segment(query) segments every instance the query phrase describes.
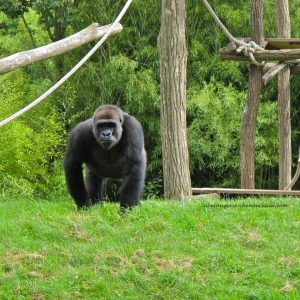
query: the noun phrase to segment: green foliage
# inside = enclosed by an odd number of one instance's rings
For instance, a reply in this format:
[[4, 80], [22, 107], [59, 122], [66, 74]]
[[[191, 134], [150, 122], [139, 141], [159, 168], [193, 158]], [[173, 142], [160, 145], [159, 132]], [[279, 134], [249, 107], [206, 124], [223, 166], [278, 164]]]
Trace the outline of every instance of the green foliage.
[[[124, 28], [121, 33], [110, 38], [83, 68], [42, 104], [18, 121], [9, 125], [10, 131], [19, 138], [1, 137], [5, 144], [5, 164], [0, 159], [1, 171], [11, 174], [1, 181], [2, 188], [17, 180], [28, 183], [28, 190], [42, 190], [49, 185], [47, 180], [54, 180], [57, 186], [63, 186], [61, 163], [66, 138], [65, 131], [69, 131], [76, 123], [90, 117], [96, 108], [103, 103], [116, 103], [140, 120], [144, 128], [148, 162], [146, 197], [162, 193], [162, 171], [159, 108], [159, 57], [157, 47], [157, 37], [160, 29], [161, 1], [134, 0], [122, 23]], [[228, 39], [217, 26], [201, 1], [187, 1], [187, 18], [188, 68], [187, 84], [188, 104], [188, 132], [191, 168], [193, 185], [226, 186], [239, 186], [239, 146], [241, 118], [247, 93], [248, 64], [222, 61], [218, 58], [218, 49], [228, 44]], [[13, 1], [13, 5], [9, 5], [10, 1], [5, 0], [0, 2], [0, 50], [2, 57], [31, 48], [34, 41], [38, 46], [49, 43], [49, 38], [55, 40], [79, 31], [94, 22], [104, 25], [112, 22], [124, 4], [122, 0], [92, 1], [54, 0]], [[78, 62], [94, 43], [90, 43], [57, 58], [34, 64], [10, 75], [0, 77], [1, 101], [5, 98], [5, 105], [1, 105], [1, 117], [6, 117], [40, 95], [54, 82]], [[276, 187], [278, 174], [277, 160], [278, 154], [276, 96], [277, 89], [275, 80], [269, 83], [262, 96], [257, 126], [256, 151], [256, 161], [257, 187]], [[228, 0], [221, 2], [212, 0], [211, 4], [231, 33], [237, 37], [250, 36], [250, 25], [249, 2]], [[292, 143], [295, 162], [298, 151], [300, 110], [299, 99], [299, 80], [295, 75], [292, 79]], [[265, 0], [264, 5], [265, 23], [265, 36], [277, 37], [274, 0]], [[298, 0], [290, 2], [293, 37], [300, 37]], [[26, 168], [38, 170], [34, 180], [27, 179]], [[35, 164], [29, 154], [33, 148], [37, 151]], [[9, 154], [10, 149], [14, 149], [16, 143], [19, 149], [17, 154]], [[51, 139], [47, 150], [45, 142], [47, 133]], [[23, 16], [28, 24], [28, 29], [24, 23]], [[13, 173], [17, 166], [22, 169]]]
[[9, 18], [17, 18], [27, 12], [32, 5], [33, 0], [1, 0], [0, 5], [0, 11], [4, 12]]
[[[123, 217], [118, 214], [118, 205], [108, 204], [94, 207], [85, 211], [77, 211], [70, 199], [47, 201], [17, 197], [11, 198], [0, 198], [0, 240], [0, 299], [183, 299], [299, 299], [300, 277], [299, 255], [300, 247], [299, 224], [300, 202], [296, 199], [265, 198], [229, 201], [206, 199], [199, 201], [146, 201]], [[243, 205], [266, 206], [270, 207], [243, 207]], [[276, 205], [287, 205], [287, 207], [276, 207]]]
[[[196, 177], [197, 181], [201, 180], [200, 186], [214, 184], [221, 184], [234, 186], [238, 185], [239, 156], [239, 138], [242, 110], [242, 105], [246, 96], [245, 93], [236, 91], [232, 86], [226, 87], [221, 84], [215, 83], [210, 83], [201, 90], [196, 90], [190, 91], [188, 98], [188, 112], [192, 117], [188, 130], [189, 148], [192, 175]], [[208, 178], [204, 175], [208, 172], [211, 175]], [[203, 173], [203, 177], [197, 178], [199, 174]]]
[[138, 62], [121, 55], [111, 57], [111, 59], [105, 65], [103, 69], [103, 79], [101, 82], [101, 86], [100, 97], [108, 102], [113, 102], [127, 109], [130, 112], [134, 111], [138, 114], [145, 111], [148, 108], [152, 107], [158, 109], [159, 107], [159, 100], [157, 86], [156, 82], [150, 69], [138, 69]]
[[[188, 129], [190, 164], [191, 171], [195, 181], [202, 186], [216, 185], [237, 187], [239, 185], [240, 135], [241, 120], [247, 94], [236, 90], [231, 86], [228, 87], [216, 82], [213, 82], [204, 86], [202, 90], [193, 89], [188, 96], [188, 113], [191, 119]], [[277, 109], [276, 103], [272, 102], [261, 102], [257, 125], [256, 152], [255, 162], [257, 171], [261, 175], [257, 177], [257, 183], [260, 187], [266, 182], [269, 186], [273, 186], [277, 183], [270, 178], [269, 168], [277, 164], [278, 143], [277, 134], [278, 130], [276, 113]], [[210, 174], [209, 178], [205, 174]]]
[[40, 15], [40, 21], [45, 27], [52, 41], [56, 41], [60, 39], [64, 38], [65, 32], [68, 25], [72, 22], [73, 18], [76, 13], [76, 10], [78, 5], [78, 1], [74, 0], [56, 0], [52, 1], [44, 0], [33, 0], [33, 7]]
[[[0, 168], [1, 172], [0, 179], [0, 186], [1, 192], [8, 189], [15, 193], [31, 194], [37, 191], [42, 192], [47, 190], [46, 186], [51, 186], [51, 178], [53, 171], [53, 167], [48, 163], [62, 158], [59, 150], [63, 144], [63, 133], [62, 126], [55, 111], [48, 106], [47, 115], [32, 122], [31, 121], [26, 124], [23, 120], [19, 119], [1, 128], [0, 143], [2, 145], [0, 151]], [[0, 111], [0, 118], [3, 119], [18, 109], [20, 100], [24, 95], [22, 90], [27, 83], [21, 72], [17, 72], [1, 76], [0, 95], [0, 101], [4, 109]], [[30, 127], [28, 123], [33, 123]]]

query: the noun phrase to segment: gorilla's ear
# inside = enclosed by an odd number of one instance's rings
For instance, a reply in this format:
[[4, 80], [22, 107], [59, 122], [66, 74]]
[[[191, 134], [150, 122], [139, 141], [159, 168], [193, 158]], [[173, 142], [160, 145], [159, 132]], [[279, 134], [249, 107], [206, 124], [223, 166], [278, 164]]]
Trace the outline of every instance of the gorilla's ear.
[[128, 115], [128, 114], [123, 112], [120, 116], [120, 122], [121, 126], [123, 126], [125, 121], [125, 117], [129, 116]]
[[120, 120], [121, 126], [123, 126], [125, 122], [125, 119], [129, 117], [129, 114], [124, 112], [123, 113], [121, 117], [120, 115]]

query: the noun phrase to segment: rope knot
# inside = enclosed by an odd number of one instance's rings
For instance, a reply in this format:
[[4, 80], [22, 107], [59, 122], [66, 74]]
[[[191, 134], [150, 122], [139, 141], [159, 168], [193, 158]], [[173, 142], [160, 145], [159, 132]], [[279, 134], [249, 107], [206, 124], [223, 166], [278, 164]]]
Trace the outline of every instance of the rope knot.
[[249, 57], [250, 58], [252, 63], [256, 65], [261, 66], [261, 63], [260, 63], [255, 59], [254, 54], [256, 50], [258, 50], [263, 51], [264, 49], [258, 45], [253, 41], [246, 43], [235, 38], [228, 30], [221, 21], [210, 5], [207, 0], [202, 0], [203, 3], [206, 7], [214, 19], [216, 23], [220, 26], [223, 31], [227, 36], [230, 40], [232, 42], [238, 46], [239, 47], [235, 50], [239, 53], [243, 52], [244, 55]]
[[255, 58], [254, 55], [255, 51], [260, 50], [260, 51], [264, 50], [263, 48], [258, 45], [253, 41], [251, 41], [247, 43], [240, 41], [237, 43], [239, 47], [236, 50], [237, 53], [241, 53], [242, 52], [245, 56], [249, 56], [253, 64], [260, 66], [261, 66], [261, 62], [260, 64]]

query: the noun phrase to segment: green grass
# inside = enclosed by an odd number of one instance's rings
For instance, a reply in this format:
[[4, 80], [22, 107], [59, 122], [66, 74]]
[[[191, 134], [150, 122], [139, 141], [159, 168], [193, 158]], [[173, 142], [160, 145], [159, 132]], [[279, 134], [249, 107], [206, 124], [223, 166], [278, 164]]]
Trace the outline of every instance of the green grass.
[[[0, 205], [0, 299], [282, 299], [300, 299], [300, 200], [291, 198], [263, 198], [229, 201], [209, 199], [185, 202], [152, 200], [146, 201], [123, 218], [119, 216], [117, 204], [107, 204], [78, 212], [70, 199], [51, 201], [16, 199], [1, 197]], [[243, 204], [266, 205], [278, 205], [287, 204], [287, 207], [242, 207]], [[206, 204], [215, 205], [233, 204], [237, 207], [205, 207]]]

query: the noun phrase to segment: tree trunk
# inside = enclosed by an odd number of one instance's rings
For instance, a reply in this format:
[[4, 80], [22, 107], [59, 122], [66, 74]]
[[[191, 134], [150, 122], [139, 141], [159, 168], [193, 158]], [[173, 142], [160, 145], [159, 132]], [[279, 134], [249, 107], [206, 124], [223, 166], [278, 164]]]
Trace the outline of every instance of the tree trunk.
[[189, 168], [189, 160], [187, 143], [186, 108], [186, 78], [187, 56], [185, 30], [185, 0], [162, 0], [162, 7], [161, 27], [158, 42], [160, 53], [161, 100], [161, 124], [162, 146], [164, 185], [164, 193], [166, 198], [181, 199], [191, 196], [191, 184]]
[[[250, 65], [248, 87], [248, 97], [243, 117], [242, 126], [240, 151], [241, 167], [241, 188], [248, 189], [255, 189], [255, 178], [254, 155], [256, 125], [257, 116], [259, 105], [259, 100], [263, 84], [262, 83], [262, 66]], [[264, 40], [263, 31], [263, 9], [262, 0], [251, 0], [251, 37], [258, 45], [262, 45]]]
[[[290, 183], [291, 179], [291, 166], [292, 162], [291, 151], [291, 129], [290, 106], [290, 69], [291, 68], [287, 67], [278, 74], [278, 103], [279, 125], [279, 189], [283, 189]], [[290, 26], [289, 5], [288, 0], [276, 0], [277, 22], [278, 29], [278, 33], [280, 38], [290, 38], [291, 34], [290, 30]]]

